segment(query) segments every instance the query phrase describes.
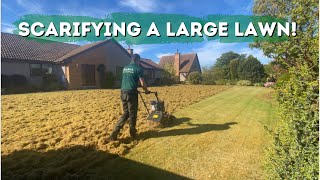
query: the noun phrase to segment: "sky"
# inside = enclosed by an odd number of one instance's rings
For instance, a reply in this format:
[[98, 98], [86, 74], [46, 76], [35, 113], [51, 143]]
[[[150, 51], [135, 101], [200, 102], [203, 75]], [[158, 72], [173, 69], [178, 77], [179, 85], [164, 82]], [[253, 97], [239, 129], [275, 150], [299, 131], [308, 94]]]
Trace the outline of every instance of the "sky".
[[[22, 16], [28, 14], [66, 15], [88, 16], [102, 18], [108, 14], [114, 12], [130, 12], [180, 14], [201, 17], [208, 15], [252, 15], [253, 0], [179, 0], [93, 0], [19, 0], [2, 0], [1, 5], [2, 10], [1, 19], [1, 32], [6, 32], [11, 33], [14, 29], [13, 22], [17, 20]], [[177, 50], [181, 53], [197, 53], [202, 67], [213, 65], [217, 59], [225, 52], [232, 51], [242, 54], [252, 55], [265, 64], [272, 60], [264, 56], [262, 51], [258, 49], [252, 49], [248, 47], [249, 43], [221, 43], [217, 41], [206, 41], [199, 43], [183, 43], [161, 44], [131, 45], [130, 47], [144, 58], [151, 59], [157, 63], [162, 55], [173, 55]], [[123, 43], [124, 49], [129, 47]], [[78, 42], [78, 44], [83, 44], [83, 42]]]

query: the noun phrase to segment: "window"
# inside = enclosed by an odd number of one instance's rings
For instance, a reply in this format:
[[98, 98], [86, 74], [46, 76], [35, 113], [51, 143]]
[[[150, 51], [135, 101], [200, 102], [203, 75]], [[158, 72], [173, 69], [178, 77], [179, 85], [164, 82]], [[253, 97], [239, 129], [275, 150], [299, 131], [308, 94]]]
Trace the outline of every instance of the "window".
[[51, 64], [42, 64], [42, 73], [45, 74], [52, 74], [52, 69], [53, 69]]
[[51, 64], [30, 64], [30, 68], [31, 76], [41, 76], [45, 74], [52, 74], [52, 70], [53, 68]]
[[30, 65], [31, 71], [31, 76], [41, 76], [42, 75], [41, 70], [41, 64], [32, 64]]
[[144, 78], [146, 78], [150, 79], [154, 78], [154, 74], [152, 70], [149, 70], [145, 69], [144, 72]]

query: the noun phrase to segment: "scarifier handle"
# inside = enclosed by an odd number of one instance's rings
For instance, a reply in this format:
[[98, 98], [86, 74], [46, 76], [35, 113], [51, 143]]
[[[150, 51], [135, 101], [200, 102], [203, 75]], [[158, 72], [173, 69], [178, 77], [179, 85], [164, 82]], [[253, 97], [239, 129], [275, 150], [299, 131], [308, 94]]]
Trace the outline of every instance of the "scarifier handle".
[[[158, 93], [159, 92], [149, 92], [149, 94], [154, 94], [158, 102], [159, 102]], [[148, 94], [146, 92], [142, 92], [138, 91], [139, 93], [143, 93]], [[141, 96], [141, 95], [140, 94], [140, 96]]]
[[145, 102], [141, 94], [143, 92], [138, 91], [138, 95], [139, 94], [141, 99], [148, 114], [149, 115], [150, 115], [149, 111]]

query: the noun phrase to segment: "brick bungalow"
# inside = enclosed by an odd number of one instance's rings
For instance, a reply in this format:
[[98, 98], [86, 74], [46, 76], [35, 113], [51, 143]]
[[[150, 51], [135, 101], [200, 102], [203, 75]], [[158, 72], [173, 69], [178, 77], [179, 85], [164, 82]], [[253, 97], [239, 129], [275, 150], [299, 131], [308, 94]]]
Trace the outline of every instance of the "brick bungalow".
[[161, 82], [162, 71], [163, 71], [162, 67], [160, 66], [156, 63], [150, 59], [142, 58], [141, 61], [141, 65], [144, 69], [144, 74], [145, 80], [147, 84], [160, 84]]
[[197, 54], [197, 53], [180, 54], [179, 52], [178, 52], [173, 55], [167, 56], [162, 56], [160, 59], [159, 65], [162, 67], [166, 64], [168, 63], [173, 65], [176, 73], [176, 76], [178, 76], [180, 81], [185, 81], [188, 76], [191, 72], [196, 72], [194, 71], [201, 73], [201, 68]]
[[[31, 84], [41, 84], [43, 73], [55, 74], [68, 89], [77, 89], [95, 87], [100, 88], [100, 77], [98, 71], [99, 67], [103, 66], [106, 71], [111, 72], [118, 77], [122, 72], [123, 67], [129, 63], [132, 51], [132, 49], [125, 50], [117, 41], [111, 39], [93, 43], [82, 46], [65, 43], [56, 42], [31, 38], [25, 38], [17, 35], [5, 33], [1, 33], [1, 74], [8, 75], [19, 74], [25, 76]], [[146, 76], [151, 78], [150, 82], [154, 82], [162, 76], [157, 73], [161, 72], [160, 66], [154, 66], [155, 63], [150, 60], [144, 60], [142, 66], [145, 68]], [[119, 87], [120, 83], [118, 80], [115, 85]]]

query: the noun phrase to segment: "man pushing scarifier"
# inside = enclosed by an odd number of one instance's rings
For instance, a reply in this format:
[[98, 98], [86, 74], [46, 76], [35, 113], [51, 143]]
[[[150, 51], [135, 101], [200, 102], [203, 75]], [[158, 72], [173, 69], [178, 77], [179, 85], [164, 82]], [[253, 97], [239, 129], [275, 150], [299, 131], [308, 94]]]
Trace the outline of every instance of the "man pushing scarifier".
[[117, 137], [120, 131], [123, 127], [126, 121], [129, 120], [130, 131], [130, 136], [135, 139], [137, 131], [136, 128], [136, 124], [138, 105], [138, 89], [137, 91], [139, 80], [142, 87], [146, 94], [148, 94], [151, 92], [147, 88], [146, 84], [144, 80], [143, 75], [144, 74], [143, 69], [140, 65], [140, 57], [137, 53], [131, 56], [131, 63], [124, 67], [122, 74], [121, 95], [121, 100], [123, 107], [124, 113], [118, 121], [113, 131], [109, 137], [111, 141], [117, 140]]

